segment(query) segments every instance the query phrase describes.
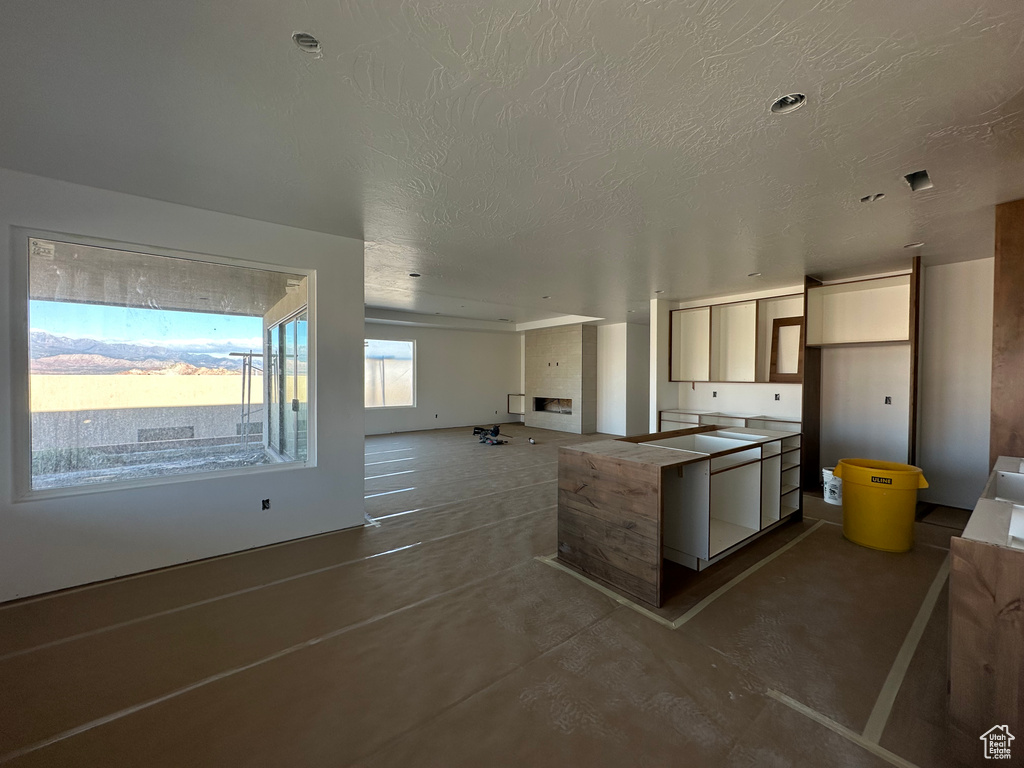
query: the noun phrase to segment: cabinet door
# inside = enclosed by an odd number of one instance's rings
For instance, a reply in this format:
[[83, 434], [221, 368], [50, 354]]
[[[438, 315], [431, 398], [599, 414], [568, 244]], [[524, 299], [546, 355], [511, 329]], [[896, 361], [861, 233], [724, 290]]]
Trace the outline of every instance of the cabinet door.
[[710, 307], [699, 307], [694, 309], [672, 310], [671, 317], [670, 376], [671, 381], [709, 381], [710, 322], [711, 312]]
[[757, 303], [753, 301], [712, 306], [711, 319], [710, 371], [711, 381], [732, 382], [755, 382], [757, 327]]

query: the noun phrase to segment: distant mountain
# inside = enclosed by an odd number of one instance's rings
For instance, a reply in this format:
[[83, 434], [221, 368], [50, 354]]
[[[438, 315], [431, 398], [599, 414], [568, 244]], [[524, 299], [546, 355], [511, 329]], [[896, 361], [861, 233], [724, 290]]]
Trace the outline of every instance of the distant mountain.
[[223, 367], [210, 368], [194, 366], [188, 363], [163, 361], [152, 359], [133, 361], [118, 359], [92, 354], [61, 354], [32, 360], [30, 366], [31, 374], [65, 375], [101, 375], [105, 374], [128, 375], [238, 375], [240, 371], [227, 369]]
[[205, 354], [185, 352], [164, 347], [105, 342], [92, 339], [79, 339], [54, 335], [44, 331], [33, 331], [30, 335], [30, 352], [32, 371], [38, 373], [118, 373], [134, 369], [145, 371], [165, 370], [176, 364], [183, 364], [213, 371], [240, 372], [242, 368], [242, 358], [223, 358]]

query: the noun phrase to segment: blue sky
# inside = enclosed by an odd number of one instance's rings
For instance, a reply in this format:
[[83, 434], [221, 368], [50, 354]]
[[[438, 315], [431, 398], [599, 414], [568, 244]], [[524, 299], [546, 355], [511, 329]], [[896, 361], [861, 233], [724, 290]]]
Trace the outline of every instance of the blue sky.
[[395, 341], [367, 339], [364, 344], [365, 350], [365, 356], [372, 359], [412, 359], [412, 343], [407, 341]]
[[32, 300], [30, 304], [30, 329], [73, 338], [86, 338], [110, 342], [123, 342], [141, 345], [157, 345], [183, 351], [219, 355], [234, 351], [261, 350], [262, 318], [199, 313]]

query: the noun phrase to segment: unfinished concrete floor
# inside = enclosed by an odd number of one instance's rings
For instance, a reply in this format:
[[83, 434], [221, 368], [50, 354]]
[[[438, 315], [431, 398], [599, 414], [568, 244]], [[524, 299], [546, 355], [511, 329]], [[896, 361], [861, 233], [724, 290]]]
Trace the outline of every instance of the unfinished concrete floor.
[[0, 764], [7, 766], [523, 766], [954, 766], [946, 721], [946, 557], [952, 528], [918, 523], [915, 550], [898, 556], [865, 549], [842, 539], [838, 510], [808, 496], [805, 518], [696, 578], [681, 572], [665, 610], [646, 612], [539, 559], [555, 553], [557, 446], [591, 439], [512, 425], [510, 446], [483, 446], [462, 429], [371, 437], [366, 440], [366, 509], [371, 525], [0, 607]]

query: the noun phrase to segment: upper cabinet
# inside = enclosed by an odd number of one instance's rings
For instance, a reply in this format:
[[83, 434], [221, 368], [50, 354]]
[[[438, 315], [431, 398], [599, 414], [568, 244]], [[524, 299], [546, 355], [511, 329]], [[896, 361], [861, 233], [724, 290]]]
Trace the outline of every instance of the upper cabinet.
[[742, 302], [716, 305], [711, 307], [711, 333], [710, 362], [711, 380], [721, 382], [755, 382], [757, 347], [757, 301]]
[[671, 311], [670, 342], [670, 381], [710, 381], [711, 308], [706, 306], [689, 309]]
[[678, 382], [799, 382], [801, 375], [802, 346], [801, 342], [803, 295], [793, 295], [671, 310], [670, 365], [670, 380]]
[[807, 345], [812, 346], [890, 342], [909, 342], [911, 338], [911, 274], [903, 274], [889, 277], [869, 279], [809, 287], [807, 291]]

